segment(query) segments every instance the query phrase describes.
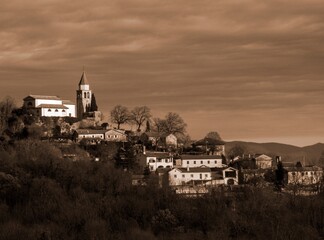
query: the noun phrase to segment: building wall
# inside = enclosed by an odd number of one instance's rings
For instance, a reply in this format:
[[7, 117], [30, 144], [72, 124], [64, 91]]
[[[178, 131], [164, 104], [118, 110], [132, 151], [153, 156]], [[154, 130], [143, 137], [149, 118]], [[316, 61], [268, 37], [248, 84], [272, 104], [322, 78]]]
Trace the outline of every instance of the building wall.
[[48, 117], [63, 117], [67, 116], [67, 109], [48, 108], [43, 108], [39, 109], [41, 110], [41, 116]]
[[69, 117], [76, 117], [76, 106], [73, 104], [64, 104], [64, 106], [65, 106], [69, 109], [66, 109], [66, 116]]
[[127, 138], [126, 134], [123, 134], [117, 131], [111, 130], [105, 133], [105, 139], [106, 141], [121, 142], [126, 142], [127, 140]]
[[172, 157], [165, 157], [161, 158], [153, 156], [147, 156], [146, 158], [146, 162], [147, 166], [149, 166], [150, 171], [156, 171], [157, 168], [173, 168], [173, 161]]
[[79, 141], [85, 138], [88, 139], [95, 139], [93, 138], [100, 139], [98, 138], [103, 139], [104, 139], [104, 134], [94, 133], [88, 133], [84, 134], [80, 133], [78, 135], [78, 141]]
[[213, 168], [218, 167], [218, 168], [222, 167], [222, 160], [220, 159], [205, 159], [201, 158], [203, 159], [189, 159], [191, 160], [185, 159], [181, 160], [181, 167], [185, 168], [188, 167], [192, 168], [193, 167], [199, 167], [203, 165], [208, 167]]
[[288, 184], [303, 184], [301, 185], [315, 184], [320, 182], [323, 176], [323, 171], [291, 171], [289, 172], [288, 173]]
[[202, 180], [206, 181], [207, 180], [211, 180], [211, 172], [181, 172], [181, 171], [177, 169], [174, 169], [169, 172], [169, 184], [174, 186], [175, 185], [182, 185], [188, 183], [189, 181], [196, 180]]
[[62, 105], [62, 100], [58, 100], [44, 99], [35, 99], [35, 105], [36, 107], [40, 105], [41, 104], [51, 104]]

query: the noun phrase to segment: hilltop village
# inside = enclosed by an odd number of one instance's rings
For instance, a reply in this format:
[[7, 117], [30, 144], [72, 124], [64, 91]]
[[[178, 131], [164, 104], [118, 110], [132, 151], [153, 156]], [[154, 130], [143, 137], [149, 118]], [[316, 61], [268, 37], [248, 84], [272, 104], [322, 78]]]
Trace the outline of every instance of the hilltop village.
[[84, 71], [76, 89], [76, 104], [69, 100], [54, 96], [32, 94], [25, 97], [22, 106], [17, 106], [12, 98], [6, 97], [0, 103], [0, 239], [133, 239], [266, 239], [323, 239], [324, 234], [323, 193], [323, 169], [315, 165], [306, 165], [304, 160], [287, 161], [286, 156], [248, 150], [241, 144], [230, 145], [222, 139], [216, 131], [209, 132], [202, 140], [191, 140], [186, 131], [186, 124], [179, 114], [172, 112], [166, 114], [164, 118], [154, 118], [147, 106], [139, 106], [129, 110], [126, 106], [116, 105], [110, 112], [109, 121], [105, 120]]
[[[245, 152], [240, 146], [236, 146], [226, 153], [225, 143], [216, 132], [211, 132], [204, 138], [197, 141], [190, 140], [185, 132], [185, 123], [177, 113], [169, 113], [165, 119], [153, 119], [147, 107], [136, 107], [131, 113], [127, 113], [125, 107], [118, 105], [111, 111], [111, 123], [103, 122], [103, 114], [99, 109], [85, 72], [83, 72], [76, 91], [76, 104], [69, 100], [62, 99], [58, 96], [36, 95], [29, 95], [24, 98], [22, 107], [13, 110], [7, 125], [2, 122], [3, 129], [1, 137], [2, 143], [27, 138], [34, 138], [50, 142], [59, 147], [62, 153], [62, 158], [77, 161], [85, 156], [91, 161], [107, 161], [113, 163], [115, 166], [131, 173], [133, 186], [146, 186], [151, 178], [156, 178], [160, 187], [167, 186], [172, 188], [176, 193], [191, 196], [207, 193], [214, 189], [225, 188], [231, 190], [239, 189], [241, 185], [267, 186], [273, 186], [279, 191], [298, 192], [310, 194], [315, 194], [320, 191], [323, 180], [323, 168], [313, 165], [304, 165], [300, 162], [285, 163], [280, 156], [271, 156], [261, 153]], [[120, 127], [130, 119], [137, 127], [137, 131], [125, 130]], [[113, 127], [113, 122], [118, 127]]]

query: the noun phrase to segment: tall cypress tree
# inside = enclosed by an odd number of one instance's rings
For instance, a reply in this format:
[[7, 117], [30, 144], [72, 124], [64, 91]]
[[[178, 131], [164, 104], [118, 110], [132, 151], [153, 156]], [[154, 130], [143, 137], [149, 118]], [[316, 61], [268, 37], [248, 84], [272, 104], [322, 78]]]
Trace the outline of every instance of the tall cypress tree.
[[96, 99], [94, 93], [92, 93], [91, 101], [91, 105], [90, 110], [92, 113], [94, 111], [98, 111], [98, 105], [97, 107]]

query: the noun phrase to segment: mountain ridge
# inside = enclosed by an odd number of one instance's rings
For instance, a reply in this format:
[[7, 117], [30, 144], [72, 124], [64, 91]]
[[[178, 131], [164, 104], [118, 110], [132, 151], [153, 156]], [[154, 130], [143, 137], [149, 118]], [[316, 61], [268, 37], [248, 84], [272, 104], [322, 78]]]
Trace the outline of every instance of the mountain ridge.
[[226, 154], [228, 154], [234, 146], [240, 146], [244, 148], [247, 154], [266, 154], [272, 157], [281, 156], [283, 162], [295, 162], [295, 163], [299, 161], [304, 164], [314, 164], [324, 166], [324, 143], [317, 143], [312, 145], [301, 147], [288, 144], [274, 142], [258, 143], [254, 142], [236, 141], [229, 141], [225, 143]]

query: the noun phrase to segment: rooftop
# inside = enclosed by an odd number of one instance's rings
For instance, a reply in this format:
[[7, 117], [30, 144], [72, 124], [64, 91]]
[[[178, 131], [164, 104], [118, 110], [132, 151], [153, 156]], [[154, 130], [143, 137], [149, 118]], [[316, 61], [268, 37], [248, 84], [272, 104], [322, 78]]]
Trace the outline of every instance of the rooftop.
[[61, 100], [58, 96], [54, 96], [42, 95], [28, 95], [28, 96], [24, 98], [24, 100], [31, 99], [39, 99], [54, 100]]
[[67, 109], [69, 108], [63, 105], [57, 104], [41, 104], [36, 107], [38, 108], [50, 108], [54, 109], [52, 108], [61, 109]]

